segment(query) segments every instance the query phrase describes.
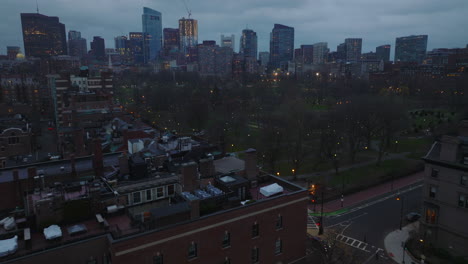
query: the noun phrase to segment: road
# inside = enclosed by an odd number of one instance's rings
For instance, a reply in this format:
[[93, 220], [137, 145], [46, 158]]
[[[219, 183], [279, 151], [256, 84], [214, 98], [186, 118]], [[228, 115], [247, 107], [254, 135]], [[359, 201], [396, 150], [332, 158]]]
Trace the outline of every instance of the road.
[[[365, 252], [367, 257], [365, 263], [386, 263], [388, 260], [384, 250], [384, 239], [387, 234], [400, 227], [400, 216], [403, 215], [402, 224], [403, 226], [407, 224], [405, 217], [408, 212], [417, 212], [421, 213], [422, 203], [422, 185], [420, 183], [415, 185], [403, 188], [399, 194], [397, 192], [389, 193], [357, 205], [353, 207], [348, 211], [338, 215], [324, 217], [323, 224], [325, 232], [335, 232], [337, 235], [337, 239], [351, 247], [354, 251]], [[379, 260], [375, 259], [375, 253], [379, 254]], [[317, 222], [319, 217], [314, 217]], [[400, 200], [395, 199], [399, 196]]]

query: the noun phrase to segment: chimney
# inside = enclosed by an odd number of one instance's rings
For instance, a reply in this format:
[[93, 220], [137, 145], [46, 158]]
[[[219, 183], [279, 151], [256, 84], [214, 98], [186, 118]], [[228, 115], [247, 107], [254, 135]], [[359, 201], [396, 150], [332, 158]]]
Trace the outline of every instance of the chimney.
[[93, 151], [93, 166], [96, 178], [97, 177], [103, 177], [103, 156], [102, 151], [101, 142], [99, 138], [95, 138], [93, 141], [94, 146]]
[[215, 169], [213, 161], [211, 158], [207, 158], [205, 159], [201, 159], [199, 165], [200, 175], [201, 173], [202, 177], [207, 178], [211, 177], [215, 175]]
[[190, 215], [191, 220], [196, 219], [200, 217], [200, 200], [198, 199], [194, 199], [196, 200], [191, 200], [190, 203], [191, 213], [191, 217]]
[[257, 167], [257, 154], [255, 149], [251, 148], [245, 151], [245, 177], [249, 180], [256, 180], [259, 171]]
[[128, 175], [129, 173], [129, 167], [128, 158], [125, 150], [119, 157], [119, 163], [120, 175]]
[[458, 149], [460, 144], [460, 140], [456, 137], [455, 137], [444, 135], [441, 140], [441, 144], [440, 157], [441, 160], [449, 162], [457, 162]]
[[192, 161], [187, 163], [182, 164], [180, 182], [182, 186], [182, 191], [192, 192], [193, 191], [199, 187], [198, 184], [199, 176], [198, 178], [198, 173], [197, 164]]

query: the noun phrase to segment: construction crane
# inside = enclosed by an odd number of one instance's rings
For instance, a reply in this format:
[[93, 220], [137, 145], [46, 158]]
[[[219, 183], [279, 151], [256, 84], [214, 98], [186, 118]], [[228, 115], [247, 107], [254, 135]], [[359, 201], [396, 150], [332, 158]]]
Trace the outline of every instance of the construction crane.
[[186, 9], [186, 10], [188, 14], [188, 18], [190, 19], [191, 15], [191, 11], [188, 6], [188, 0], [182, 0]]

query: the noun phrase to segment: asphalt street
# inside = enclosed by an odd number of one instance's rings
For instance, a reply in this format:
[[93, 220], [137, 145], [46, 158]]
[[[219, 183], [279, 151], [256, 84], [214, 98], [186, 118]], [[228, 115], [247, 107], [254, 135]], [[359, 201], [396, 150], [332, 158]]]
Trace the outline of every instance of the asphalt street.
[[[422, 186], [421, 183], [403, 188], [362, 203], [351, 208], [347, 211], [341, 214], [332, 216], [325, 216], [323, 220], [323, 224], [325, 232], [335, 232], [337, 235], [337, 239], [358, 251], [364, 251], [369, 256], [365, 263], [384, 263], [386, 258], [384, 247], [384, 239], [386, 235], [392, 231], [400, 228], [400, 218], [402, 218], [402, 226], [407, 225], [406, 215], [411, 212], [416, 212], [421, 213], [422, 205]], [[376, 261], [375, 254], [379, 254], [379, 260]], [[400, 197], [399, 201], [395, 197]], [[318, 221], [318, 216], [314, 218]]]

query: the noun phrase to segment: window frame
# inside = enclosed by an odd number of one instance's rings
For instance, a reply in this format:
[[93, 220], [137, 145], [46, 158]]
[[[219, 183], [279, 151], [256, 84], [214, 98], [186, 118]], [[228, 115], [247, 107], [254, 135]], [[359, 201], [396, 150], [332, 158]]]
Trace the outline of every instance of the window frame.
[[465, 186], [467, 186], [468, 184], [468, 175], [463, 174], [462, 176], [461, 174], [460, 181], [460, 185]]
[[278, 214], [276, 222], [276, 230], [279, 230], [283, 228], [283, 218], [281, 214]]
[[[145, 194], [146, 201], [152, 201], [153, 199], [152, 193], [151, 189], [147, 189], [146, 191], [145, 189], [146, 195]], [[148, 199], [148, 195], [149, 193], [149, 197]]]
[[158, 252], [156, 256], [153, 256], [153, 264], [163, 264], [164, 262], [163, 254], [161, 254]]
[[[458, 207], [461, 208], [468, 208], [468, 195], [463, 193], [459, 193], [458, 198]], [[463, 198], [463, 199], [460, 198], [464, 197]]]
[[279, 237], [275, 242], [275, 255], [278, 255], [282, 253], [282, 241]]
[[259, 262], [259, 249], [258, 247], [254, 247], [253, 249], [252, 247], [251, 254], [251, 262], [254, 264]]
[[252, 226], [252, 238], [256, 238], [259, 237], [259, 226], [258, 222], [254, 222], [254, 224]]
[[[175, 185], [173, 184], [169, 185], [167, 185], [166, 187], [167, 193], [166, 191], [167, 195], [168, 196], [173, 196], [175, 193]], [[172, 190], [170, 193], [170, 188], [172, 188]]]
[[[138, 192], [133, 192], [132, 195], [132, 204], [138, 204], [142, 203], [142, 200], [141, 191], [136, 191]], [[135, 196], [137, 193], [139, 197], [139, 201], [137, 203], [135, 200]]]
[[434, 178], [438, 178], [440, 170], [438, 169], [432, 168], [431, 173], [431, 177]]
[[188, 251], [188, 259], [192, 259], [197, 257], [198, 256], [197, 247], [197, 242], [196, 244], [193, 240], [189, 246]]
[[[433, 199], [436, 199], [438, 190], [438, 186], [432, 185], [430, 185], [429, 188], [429, 197]], [[434, 192], [432, 191], [435, 190]]]
[[231, 246], [230, 233], [231, 232], [225, 231], [223, 236], [222, 245], [223, 248], [227, 248]]

